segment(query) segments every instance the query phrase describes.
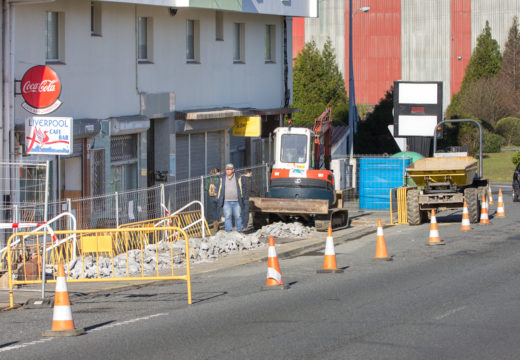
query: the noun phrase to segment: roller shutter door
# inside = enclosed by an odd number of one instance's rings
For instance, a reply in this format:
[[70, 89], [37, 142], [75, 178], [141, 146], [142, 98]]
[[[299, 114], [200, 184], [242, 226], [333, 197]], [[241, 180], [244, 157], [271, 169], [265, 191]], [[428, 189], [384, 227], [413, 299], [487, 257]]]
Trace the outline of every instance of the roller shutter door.
[[197, 177], [205, 175], [205, 152], [206, 154], [205, 145], [205, 137], [204, 133], [200, 134], [190, 134], [190, 147], [191, 165], [191, 169], [190, 178]]
[[217, 168], [221, 170], [223, 169], [222, 151], [223, 147], [223, 131], [217, 132], [207, 132], [207, 168], [208, 173], [212, 168]]
[[189, 154], [189, 135], [176, 135], [176, 166], [175, 164], [176, 170], [176, 180], [188, 179], [189, 175], [189, 163], [190, 159]]

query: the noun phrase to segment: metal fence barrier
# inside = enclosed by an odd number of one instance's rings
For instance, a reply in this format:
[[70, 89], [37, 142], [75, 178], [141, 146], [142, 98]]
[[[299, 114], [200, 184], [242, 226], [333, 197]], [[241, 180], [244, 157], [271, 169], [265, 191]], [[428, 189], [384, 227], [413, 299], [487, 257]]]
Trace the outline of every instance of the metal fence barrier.
[[[47, 245], [45, 251], [46, 259], [43, 258], [43, 232], [21, 232], [14, 234], [9, 238], [7, 251], [10, 307], [14, 306], [13, 290], [15, 286], [33, 284], [42, 284], [42, 267], [45, 266], [46, 283], [55, 283], [57, 274], [57, 263], [64, 262], [67, 282], [78, 283], [159, 280], [186, 280], [188, 304], [192, 304], [191, 291], [189, 241], [186, 233], [179, 227], [169, 226], [159, 227], [65, 231], [55, 231], [56, 240]], [[59, 241], [60, 237], [65, 239], [72, 238], [73, 234], [77, 240], [77, 247], [73, 241]], [[183, 269], [184, 274], [178, 276], [174, 268]]]

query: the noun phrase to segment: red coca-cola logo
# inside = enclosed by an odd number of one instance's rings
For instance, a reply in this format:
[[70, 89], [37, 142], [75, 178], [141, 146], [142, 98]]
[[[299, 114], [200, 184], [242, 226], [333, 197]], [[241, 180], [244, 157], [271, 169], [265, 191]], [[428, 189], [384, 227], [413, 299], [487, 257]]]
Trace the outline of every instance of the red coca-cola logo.
[[22, 95], [27, 104], [37, 109], [46, 108], [50, 106], [56, 102], [60, 96], [61, 86], [59, 78], [56, 72], [52, 68], [41, 65], [30, 68], [24, 75], [21, 82], [21, 89]]

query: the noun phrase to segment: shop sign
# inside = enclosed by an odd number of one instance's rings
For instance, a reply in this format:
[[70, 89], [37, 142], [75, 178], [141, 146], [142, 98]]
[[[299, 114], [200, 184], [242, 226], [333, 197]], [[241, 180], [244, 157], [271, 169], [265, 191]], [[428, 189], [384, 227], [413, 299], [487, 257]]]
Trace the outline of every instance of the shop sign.
[[21, 93], [25, 102], [21, 104], [24, 109], [33, 114], [40, 115], [48, 114], [56, 110], [62, 103], [58, 98], [59, 98], [61, 91], [61, 85], [60, 80], [57, 74], [52, 68], [42, 65], [38, 65], [27, 70], [22, 79], [21, 84]]
[[68, 155], [72, 154], [73, 146], [73, 122], [71, 117], [31, 117], [26, 119], [25, 128], [26, 137], [25, 142], [26, 153], [36, 155]]
[[233, 136], [254, 137], [259, 137], [261, 134], [261, 116], [252, 116], [250, 117], [235, 117], [235, 123], [233, 127]]

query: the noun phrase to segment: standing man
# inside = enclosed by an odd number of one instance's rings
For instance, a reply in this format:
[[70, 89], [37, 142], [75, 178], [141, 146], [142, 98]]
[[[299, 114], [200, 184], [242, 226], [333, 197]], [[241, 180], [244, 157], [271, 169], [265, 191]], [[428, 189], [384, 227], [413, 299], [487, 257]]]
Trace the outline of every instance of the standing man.
[[241, 232], [242, 228], [241, 210], [244, 206], [244, 200], [243, 196], [246, 190], [245, 188], [245, 184], [242, 184], [242, 178], [239, 173], [235, 173], [233, 163], [228, 163], [225, 168], [225, 174], [221, 175], [218, 192], [219, 205], [222, 207], [225, 219], [225, 232], [232, 232], [232, 217], [235, 221], [236, 231]]

